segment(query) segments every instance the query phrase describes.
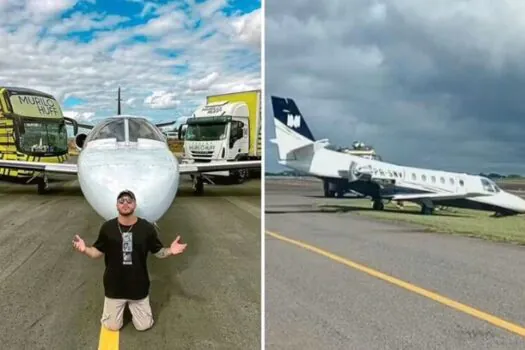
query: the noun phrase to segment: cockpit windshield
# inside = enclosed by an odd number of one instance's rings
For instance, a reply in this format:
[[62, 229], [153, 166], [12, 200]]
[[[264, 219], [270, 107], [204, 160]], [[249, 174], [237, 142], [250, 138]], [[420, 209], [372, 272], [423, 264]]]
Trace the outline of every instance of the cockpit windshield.
[[93, 140], [112, 139], [116, 139], [117, 142], [122, 142], [126, 141], [126, 119], [127, 121], [127, 126], [129, 130], [129, 137], [128, 141], [132, 142], [136, 142], [140, 139], [147, 139], [164, 142], [165, 140], [164, 135], [153, 126], [146, 120], [141, 118], [111, 118], [94, 127], [92, 131], [88, 135], [85, 141], [86, 143]]
[[482, 185], [484, 190], [488, 192], [495, 193], [497, 193], [501, 191], [501, 189], [491, 180], [487, 178], [481, 178]]
[[117, 142], [121, 142], [125, 141], [125, 124], [124, 119], [120, 118], [112, 118], [106, 121], [105, 121], [98, 125], [96, 125], [88, 135], [85, 141], [86, 143], [90, 141], [105, 139], [116, 139]]
[[164, 141], [164, 135], [154, 128], [149, 122], [144, 119], [134, 118], [129, 118], [129, 142], [137, 142], [139, 138], [152, 140], [159, 141]]

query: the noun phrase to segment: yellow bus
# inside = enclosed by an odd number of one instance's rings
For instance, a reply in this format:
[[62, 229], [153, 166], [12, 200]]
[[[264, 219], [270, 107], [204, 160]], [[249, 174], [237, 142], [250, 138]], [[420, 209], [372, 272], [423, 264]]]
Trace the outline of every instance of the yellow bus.
[[[71, 123], [74, 128], [74, 135], [78, 133], [78, 125], [73, 119], [65, 117], [57, 100], [50, 94], [32, 89], [17, 87], [0, 87], [0, 159], [24, 161], [36, 161], [52, 163], [62, 163], [68, 159], [68, 138], [66, 123]], [[0, 177], [15, 179], [31, 180], [34, 176], [34, 171], [0, 168]]]

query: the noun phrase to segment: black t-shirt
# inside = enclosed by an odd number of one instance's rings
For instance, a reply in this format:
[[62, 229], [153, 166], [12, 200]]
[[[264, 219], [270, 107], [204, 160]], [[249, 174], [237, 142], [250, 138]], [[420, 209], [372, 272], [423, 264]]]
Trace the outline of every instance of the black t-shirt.
[[106, 297], [111, 298], [137, 300], [145, 298], [149, 292], [150, 283], [147, 265], [147, 260], [148, 252], [155, 254], [163, 247], [162, 243], [159, 239], [155, 227], [145, 219], [139, 218], [137, 222], [131, 226], [126, 226], [119, 224], [117, 217], [105, 222], [100, 229], [99, 235], [93, 246], [100, 251], [105, 254], [105, 270], [103, 280]]

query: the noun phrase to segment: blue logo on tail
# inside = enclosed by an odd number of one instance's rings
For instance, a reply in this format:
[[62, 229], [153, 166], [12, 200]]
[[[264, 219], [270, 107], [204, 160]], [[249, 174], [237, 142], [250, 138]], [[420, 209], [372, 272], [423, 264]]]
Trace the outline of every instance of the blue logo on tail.
[[275, 96], [271, 96], [271, 98], [274, 116], [277, 119], [282, 123], [301, 135], [312, 141], [316, 141], [315, 140], [311, 132], [303, 118], [300, 112], [293, 99], [287, 99]]

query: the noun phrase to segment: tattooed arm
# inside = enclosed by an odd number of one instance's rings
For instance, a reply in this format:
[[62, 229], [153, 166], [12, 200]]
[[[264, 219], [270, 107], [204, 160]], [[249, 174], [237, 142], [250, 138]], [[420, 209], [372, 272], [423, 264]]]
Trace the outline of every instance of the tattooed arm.
[[151, 228], [149, 239], [149, 248], [150, 252], [158, 258], [161, 259], [166, 258], [172, 255], [169, 247], [164, 247], [158, 236], [157, 231], [154, 225], [152, 225]]
[[156, 256], [157, 258], [162, 259], [175, 255], [180, 254], [185, 250], [187, 244], [179, 243], [180, 237], [181, 236], [177, 236], [175, 240], [171, 244], [169, 247], [164, 247], [158, 236], [157, 232], [154, 226], [152, 226], [153, 229], [151, 234], [149, 237], [149, 248], [150, 252]]
[[158, 252], [154, 254], [157, 258], [162, 259], [168, 257], [172, 255], [170, 248], [166, 248], [162, 247]]

